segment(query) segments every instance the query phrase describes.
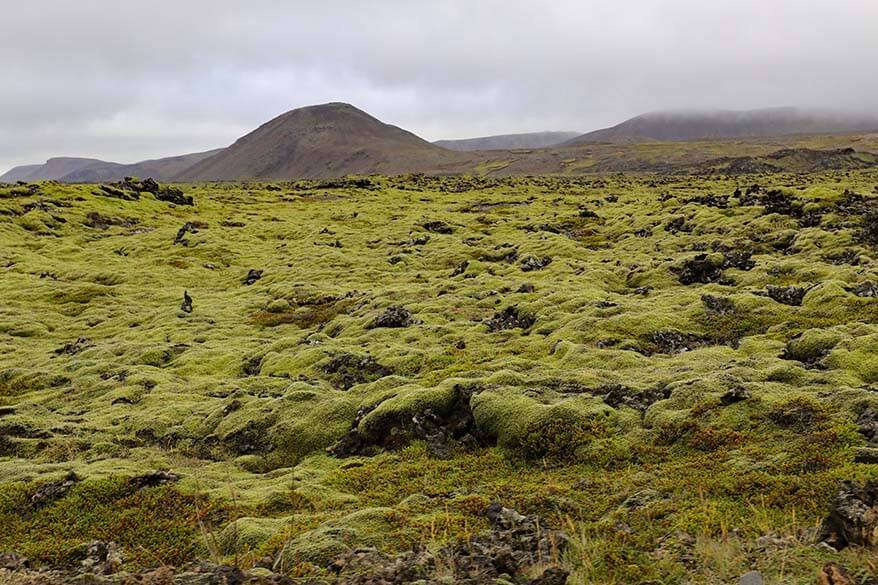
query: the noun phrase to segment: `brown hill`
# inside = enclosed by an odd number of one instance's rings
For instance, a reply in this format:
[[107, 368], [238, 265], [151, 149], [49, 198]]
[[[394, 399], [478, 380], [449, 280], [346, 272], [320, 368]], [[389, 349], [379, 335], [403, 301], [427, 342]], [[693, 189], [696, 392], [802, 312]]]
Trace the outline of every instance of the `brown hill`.
[[276, 117], [240, 139], [226, 149], [182, 172], [177, 178], [184, 181], [245, 179], [250, 178], [274, 179], [335, 177], [350, 174], [396, 174], [427, 169], [438, 170], [445, 165], [459, 161], [462, 155], [433, 145], [408, 131], [386, 124], [349, 104], [331, 103], [296, 109]]
[[637, 116], [612, 127], [587, 133], [566, 143], [568, 145], [603, 142], [681, 141], [801, 135], [836, 134], [872, 131], [878, 129], [878, 119], [874, 116], [861, 116], [843, 113], [811, 111], [792, 108], [770, 108], [745, 111], [734, 111], [656, 112]]

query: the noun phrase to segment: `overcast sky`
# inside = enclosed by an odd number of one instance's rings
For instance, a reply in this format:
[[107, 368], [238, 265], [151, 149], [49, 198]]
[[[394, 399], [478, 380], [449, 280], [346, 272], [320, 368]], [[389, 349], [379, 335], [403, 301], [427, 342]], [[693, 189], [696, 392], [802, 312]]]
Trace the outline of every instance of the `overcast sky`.
[[276, 115], [299, 106], [343, 100], [431, 140], [550, 129], [586, 131], [614, 124], [637, 113], [670, 108], [749, 108], [789, 105], [865, 109], [878, 106], [878, 0], [483, 0], [307, 0], [148, 0], [12, 0], [3, 3], [0, 32], [0, 173], [16, 164], [40, 162], [53, 155], [77, 155], [125, 162], [221, 147]]

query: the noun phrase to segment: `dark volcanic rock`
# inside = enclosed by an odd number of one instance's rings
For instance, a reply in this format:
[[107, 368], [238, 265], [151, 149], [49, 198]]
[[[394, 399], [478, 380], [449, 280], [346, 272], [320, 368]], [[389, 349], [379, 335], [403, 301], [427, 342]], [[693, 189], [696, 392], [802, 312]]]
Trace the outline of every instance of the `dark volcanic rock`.
[[691, 199], [690, 202], [710, 207], [724, 209], [729, 207], [729, 195], [723, 195], [707, 194], [697, 196]]
[[724, 260], [713, 255], [700, 254], [688, 260], [687, 260], [676, 270], [680, 283], [686, 285], [697, 283], [709, 283], [716, 282], [722, 279], [723, 275], [723, 268]]
[[83, 224], [96, 229], [105, 230], [112, 226], [131, 227], [138, 224], [139, 220], [135, 218], [121, 218], [106, 216], [94, 211], [91, 211], [86, 214], [86, 218]]
[[456, 267], [451, 274], [452, 277], [460, 275], [465, 273], [469, 265], [469, 261], [465, 260]]
[[128, 190], [111, 185], [102, 185], [94, 193], [98, 195], [130, 201], [135, 201], [139, 200], [140, 196], [138, 192]]
[[359, 411], [349, 432], [326, 451], [337, 457], [344, 457], [377, 454], [380, 450], [401, 448], [413, 440], [424, 440], [433, 456], [443, 459], [449, 458], [455, 449], [489, 444], [488, 438], [477, 428], [470, 404], [471, 396], [479, 391], [481, 387], [469, 387], [458, 385], [453, 388], [454, 396], [449, 406], [441, 411], [428, 406], [413, 412], [389, 412], [376, 421], [372, 421], [371, 430], [366, 434], [360, 427], [360, 423], [377, 405]]
[[878, 464], [878, 448], [874, 447], [858, 447], [855, 451], [854, 461], [857, 463], [869, 464], [873, 465]]
[[871, 281], [866, 281], [856, 286], [853, 293], [857, 296], [862, 297], [874, 298], [878, 297], [878, 284]]
[[750, 391], [744, 386], [739, 385], [730, 389], [720, 397], [720, 403], [725, 406], [737, 403], [749, 399], [751, 395]]
[[859, 240], [865, 244], [875, 247], [878, 247], [878, 209], [874, 209], [864, 215], [862, 221], [860, 231], [858, 235]]
[[94, 344], [88, 339], [84, 337], [79, 337], [76, 341], [68, 343], [54, 351], [55, 355], [74, 355], [80, 353], [86, 349], [94, 346]]
[[669, 221], [665, 226], [664, 230], [672, 234], [692, 232], [693, 228], [692, 226], [686, 223], [686, 218], [683, 216], [678, 216]]
[[794, 196], [777, 189], [763, 190], [757, 185], [748, 188], [745, 195], [740, 198], [741, 205], [762, 205], [765, 209], [765, 214], [775, 213], [796, 218], [802, 217], [802, 207], [805, 204]]
[[[346, 552], [332, 560], [328, 567], [345, 585], [400, 585], [416, 582], [432, 585], [451, 582], [462, 585], [486, 585], [496, 583], [498, 579], [536, 585], [564, 585], [569, 573], [557, 566], [545, 566], [561, 555], [566, 548], [568, 539], [563, 532], [548, 527], [542, 519], [536, 516], [524, 516], [499, 504], [492, 504], [486, 512], [491, 526], [490, 531], [473, 537], [458, 544], [445, 546], [435, 555], [419, 545], [410, 551], [391, 557], [372, 549], [359, 549]], [[546, 567], [538, 578], [527, 580], [527, 574], [537, 566]]]
[[139, 490], [176, 482], [180, 480], [180, 476], [173, 472], [162, 470], [158, 470], [146, 474], [133, 477], [128, 480], [128, 485], [134, 490]]
[[836, 549], [840, 550], [850, 545], [871, 546], [878, 544], [878, 482], [872, 480], [862, 484], [855, 481], [843, 481], [832, 501], [829, 514], [823, 521], [818, 541], [824, 542]]
[[192, 222], [186, 222], [178, 231], [175, 237], [174, 244], [184, 243], [185, 234], [190, 233], [194, 234], [199, 232], [198, 227], [196, 223]]
[[347, 390], [356, 385], [378, 379], [393, 374], [392, 370], [380, 364], [372, 356], [359, 356], [347, 353], [343, 353], [334, 356], [320, 368], [328, 376], [339, 389]]
[[369, 328], [403, 328], [408, 327], [413, 324], [412, 314], [406, 308], [399, 306], [392, 306], [388, 308], [369, 325]]
[[528, 256], [522, 260], [521, 267], [521, 271], [527, 272], [539, 270], [551, 264], [552, 258], [547, 256], [545, 257], [540, 257]]
[[162, 186], [153, 179], [149, 178], [143, 180], [139, 180], [133, 177], [126, 177], [124, 180], [110, 185], [105, 185], [101, 186], [101, 190], [116, 197], [124, 199], [139, 199], [142, 193], [150, 193], [158, 200], [163, 201], [177, 205], [193, 205], [194, 201], [192, 196], [187, 196], [178, 188], [170, 186]]
[[536, 317], [531, 313], [520, 311], [517, 306], [510, 306], [498, 312], [490, 319], [486, 323], [490, 332], [505, 330], [516, 328], [527, 329], [531, 327], [536, 321]]
[[110, 575], [116, 573], [121, 569], [124, 562], [124, 556], [118, 545], [114, 542], [92, 541], [86, 546], [84, 558], [81, 559], [80, 563], [83, 569], [88, 572], [92, 572], [101, 575]]
[[450, 225], [445, 222], [440, 220], [430, 221], [423, 224], [422, 223], [422, 227], [428, 231], [441, 234], [449, 234], [453, 233], [453, 229]]
[[182, 303], [180, 307], [182, 311], [187, 313], [191, 313], [193, 309], [193, 298], [189, 295], [188, 291], [184, 291], [184, 295]]
[[655, 353], [670, 354], [674, 354], [681, 353], [709, 345], [709, 341], [701, 336], [693, 334], [682, 333], [674, 330], [667, 329], [658, 331], [653, 333], [647, 337], [651, 347], [642, 349], [640, 352], [646, 355], [651, 355]]
[[803, 288], [795, 286], [780, 286], [768, 285], [766, 289], [767, 295], [772, 299], [779, 303], [792, 306], [800, 306], [806, 291]]
[[741, 270], [748, 271], [755, 267], [756, 263], [752, 258], [752, 251], [745, 249], [740, 250], [725, 250], [723, 253], [723, 268], [735, 268]]
[[259, 280], [263, 277], [263, 270], [255, 269], [249, 269], [248, 273], [242, 282], [245, 285], [249, 286], [253, 284]]
[[528, 585], [565, 585], [570, 572], [559, 567], [549, 567], [538, 577], [531, 580]]
[[5, 552], [0, 554], [0, 569], [5, 569], [11, 571], [16, 571], [28, 568], [30, 564], [29, 560], [23, 556], [15, 552]]
[[655, 402], [669, 398], [671, 393], [667, 388], [654, 388], [642, 391], [635, 391], [621, 384], [611, 384], [600, 388], [595, 392], [603, 395], [603, 399], [606, 404], [614, 408], [618, 408], [621, 406], [626, 406], [642, 412], [646, 410]]
[[42, 484], [37, 489], [30, 497], [30, 503], [34, 509], [38, 509], [47, 505], [54, 501], [63, 497], [79, 482], [79, 478], [75, 473], [71, 471], [63, 479]]
[[710, 295], [702, 295], [701, 300], [709, 314], [721, 316], [730, 314], [735, 312], [735, 306], [733, 301], [726, 297], [721, 297]]
[[878, 443], [878, 414], [871, 407], [867, 407], [859, 416], [857, 420], [858, 432], [868, 439], [871, 443]]
[[190, 206], [194, 205], [194, 200], [193, 196], [184, 194], [183, 191], [178, 188], [169, 186], [166, 186], [153, 193], [157, 200], [179, 205], [186, 205]]

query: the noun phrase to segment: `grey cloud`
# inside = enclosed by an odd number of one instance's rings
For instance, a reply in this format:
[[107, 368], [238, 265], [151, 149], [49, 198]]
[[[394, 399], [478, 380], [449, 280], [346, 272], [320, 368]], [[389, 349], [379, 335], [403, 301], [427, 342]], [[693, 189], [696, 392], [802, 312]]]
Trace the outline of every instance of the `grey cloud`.
[[747, 108], [786, 105], [863, 109], [874, 107], [878, 81], [878, 4], [870, 0], [712, 0], [610, 0], [535, 2], [441, 0], [318, 1], [155, 0], [150, 2], [35, 0], [5, 5], [0, 51], [4, 80], [0, 94], [0, 171], [14, 164], [40, 161], [52, 155], [98, 156], [126, 161], [222, 146], [274, 115], [294, 107], [334, 100], [345, 100], [430, 139], [546, 129], [591, 130], [646, 111], [670, 108]]

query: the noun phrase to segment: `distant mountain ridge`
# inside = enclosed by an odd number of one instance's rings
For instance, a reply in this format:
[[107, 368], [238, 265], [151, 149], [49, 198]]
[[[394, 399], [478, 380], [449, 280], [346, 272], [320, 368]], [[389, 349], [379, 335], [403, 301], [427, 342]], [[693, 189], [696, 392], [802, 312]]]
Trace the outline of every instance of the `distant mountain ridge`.
[[[878, 152], [878, 117], [820, 113], [788, 108], [743, 111], [661, 112], [638, 116], [613, 127], [584, 134], [560, 144], [545, 144], [566, 133], [550, 132], [504, 135], [431, 143], [402, 128], [388, 124], [349, 104], [336, 102], [290, 110], [261, 125], [226, 148], [123, 165], [89, 158], [55, 157], [43, 164], [18, 166], [0, 177], [3, 182], [50, 180], [69, 182], [114, 182], [128, 176], [148, 177], [167, 182], [329, 178], [350, 175], [422, 173], [427, 174], [573, 174], [593, 172], [678, 172], [682, 165], [704, 164], [711, 155], [695, 142], [702, 140], [726, 141], [717, 150], [730, 158], [710, 167], [734, 170], [765, 168], [858, 168], [876, 166], [874, 157], [855, 154], [860, 151]], [[778, 151], [787, 148], [857, 148], [855, 153], [841, 154], [752, 159], [771, 153], [766, 147], [746, 148], [747, 143], [770, 142]], [[661, 159], [654, 159], [655, 144], [663, 143]], [[827, 134], [839, 139], [826, 141]]]
[[559, 145], [581, 135], [579, 132], [565, 131], [538, 132], [498, 135], [465, 139], [449, 139], [433, 141], [433, 144], [447, 149], [460, 151], [499, 150], [518, 149], [545, 148]]
[[878, 131], [878, 116], [860, 116], [821, 111], [813, 111], [794, 108], [770, 108], [742, 111], [726, 110], [704, 111], [670, 111], [649, 113], [632, 118], [612, 127], [587, 133], [568, 141], [566, 146], [594, 142], [617, 142], [650, 140], [663, 141], [681, 141], [778, 136], [801, 134], [822, 134]]
[[27, 165], [15, 167], [0, 177], [0, 181], [10, 182], [19, 181], [54, 180], [60, 180], [68, 174], [93, 164], [99, 164], [104, 162], [97, 159], [73, 157], [54, 157], [49, 159], [43, 164]]
[[217, 153], [220, 149], [210, 151], [143, 161], [131, 164], [123, 164], [88, 158], [64, 157], [55, 157], [40, 165], [27, 165], [15, 167], [0, 177], [0, 182], [55, 180], [63, 182], [108, 182], [120, 180], [127, 176], [149, 177], [164, 181], [171, 180], [177, 175], [194, 164]]

